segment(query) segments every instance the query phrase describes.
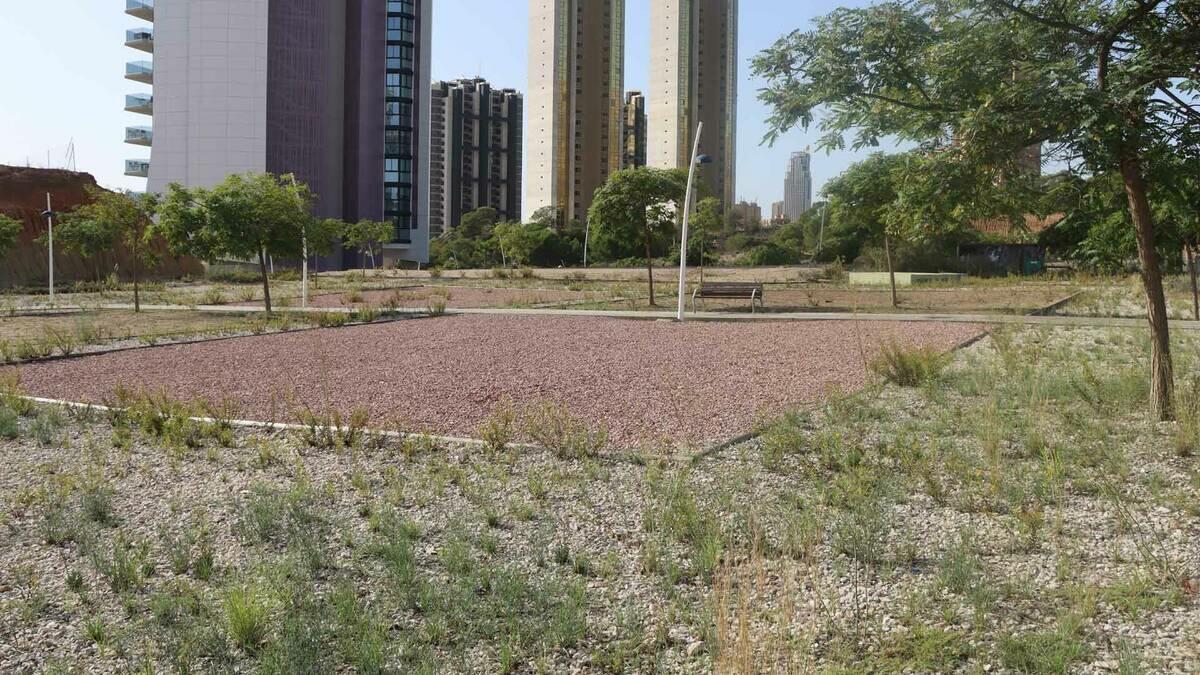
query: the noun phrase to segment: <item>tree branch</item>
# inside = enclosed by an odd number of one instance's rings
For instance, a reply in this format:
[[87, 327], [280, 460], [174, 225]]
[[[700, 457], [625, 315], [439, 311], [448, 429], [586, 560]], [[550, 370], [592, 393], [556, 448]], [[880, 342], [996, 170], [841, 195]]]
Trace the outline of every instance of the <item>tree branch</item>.
[[1087, 28], [1059, 19], [1041, 16], [1031, 11], [1019, 3], [1008, 0], [987, 0], [989, 4], [1020, 15], [1037, 23], [1060, 30], [1079, 34], [1094, 39], [1101, 34]]
[[1195, 106], [1189, 104], [1173, 92], [1168, 88], [1161, 85], [1157, 85], [1157, 89], [1177, 104], [1183, 114], [1200, 120], [1200, 113]]

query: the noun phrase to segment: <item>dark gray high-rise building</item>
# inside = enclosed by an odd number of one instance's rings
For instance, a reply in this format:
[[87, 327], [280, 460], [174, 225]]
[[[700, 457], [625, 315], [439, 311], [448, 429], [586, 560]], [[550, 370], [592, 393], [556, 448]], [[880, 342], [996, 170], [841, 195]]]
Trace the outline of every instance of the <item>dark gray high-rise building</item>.
[[647, 163], [647, 124], [646, 101], [645, 97], [641, 92], [631, 91], [626, 93], [623, 117], [623, 168], [644, 167]]
[[430, 67], [431, 0], [127, 0], [127, 13], [152, 24], [127, 31], [126, 45], [154, 55], [152, 60], [127, 64], [126, 78], [153, 87], [153, 92], [127, 96], [126, 111], [150, 116], [151, 125], [132, 127], [125, 132], [128, 143], [150, 147], [150, 158], [127, 161], [127, 174], [148, 176], [148, 191], [161, 192], [172, 182], [204, 188], [223, 181], [229, 174], [251, 172], [293, 173], [316, 193], [315, 216], [388, 221], [395, 225], [394, 239], [385, 246], [386, 260], [428, 260], [429, 71]]
[[482, 207], [495, 208], [502, 221], [521, 220], [521, 210], [523, 131], [523, 96], [513, 89], [495, 89], [484, 79], [465, 79], [452, 82], [436, 82], [432, 84], [430, 199], [430, 224], [432, 236], [437, 236], [446, 230], [457, 226], [464, 214]]

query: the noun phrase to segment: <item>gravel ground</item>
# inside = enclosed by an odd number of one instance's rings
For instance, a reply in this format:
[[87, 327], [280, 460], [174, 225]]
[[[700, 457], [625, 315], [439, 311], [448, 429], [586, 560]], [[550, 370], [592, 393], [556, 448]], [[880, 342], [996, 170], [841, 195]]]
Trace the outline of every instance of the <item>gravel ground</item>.
[[855, 389], [866, 381], [864, 360], [889, 341], [948, 349], [982, 331], [980, 326], [929, 323], [883, 324], [846, 322], [745, 324], [644, 322], [593, 318], [461, 316], [165, 347], [23, 366], [21, 384], [36, 396], [95, 402], [106, 400], [117, 385], [165, 391], [177, 398], [231, 399], [242, 406], [243, 415], [263, 420], [287, 418], [293, 399], [316, 409], [328, 406], [348, 412], [358, 406], [369, 408], [375, 424], [396, 423], [411, 431], [473, 436], [498, 405], [507, 401], [518, 407], [548, 401], [565, 404], [572, 414], [595, 428], [604, 426], [615, 444], [644, 446], [663, 440], [679, 444], [701, 444], [729, 438], [749, 430], [756, 420], [815, 399], [832, 387]]
[[[432, 300], [444, 301], [448, 308], [493, 308], [515, 306], [524, 307], [549, 303], [580, 301], [595, 299], [607, 299], [608, 293], [573, 291], [562, 289], [526, 289], [418, 286], [404, 289], [363, 291], [359, 293], [361, 299], [351, 301], [352, 296], [348, 293], [322, 294], [310, 298], [310, 306], [325, 308], [358, 307], [383, 307], [393, 302], [397, 307], [410, 308], [426, 308]], [[298, 305], [297, 297], [292, 304]]]

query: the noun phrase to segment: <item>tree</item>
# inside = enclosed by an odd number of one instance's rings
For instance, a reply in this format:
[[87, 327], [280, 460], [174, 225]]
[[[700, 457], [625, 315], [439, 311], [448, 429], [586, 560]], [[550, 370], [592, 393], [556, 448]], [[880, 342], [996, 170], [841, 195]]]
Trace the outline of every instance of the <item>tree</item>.
[[86, 189], [92, 204], [82, 205], [74, 210], [63, 215], [56, 224], [54, 232], [56, 243], [65, 251], [74, 253], [93, 262], [95, 280], [99, 281], [103, 277], [98, 263], [103, 254], [112, 251], [121, 237], [118, 223], [110, 217], [112, 209], [103, 207], [87, 208], [102, 200], [105, 194], [113, 194], [95, 186], [88, 186]]
[[1200, 19], [1192, 0], [913, 0], [904, 3], [889, 2], [862, 9], [840, 9], [818, 20], [813, 31], [791, 33], [754, 59], [753, 71], [768, 82], [760, 97], [771, 107], [769, 140], [795, 126], [810, 127], [819, 108], [823, 110], [821, 148], [841, 148], [852, 129], [856, 148], [872, 146], [886, 136], [920, 145], [924, 159], [907, 168], [898, 197], [910, 227], [920, 227], [924, 216], [946, 214], [961, 217], [981, 207], [1013, 216], [1010, 181], [1020, 182], [1023, 150], [1048, 143], [1051, 157], [1087, 174], [1114, 173], [1121, 177], [1134, 230], [1152, 334], [1151, 411], [1159, 419], [1173, 418], [1173, 372], [1165, 299], [1149, 192], [1173, 159], [1200, 155], [1200, 112], [1194, 99], [1200, 78], [1194, 46], [1200, 43]]
[[685, 197], [687, 178], [687, 170], [639, 167], [614, 172], [605, 184], [596, 191], [588, 216], [596, 235], [628, 245], [639, 242], [643, 245], [648, 274], [650, 304], [655, 305], [653, 270], [653, 249], [655, 237], [672, 234], [675, 226], [675, 216]]
[[905, 167], [906, 159], [903, 155], [890, 155], [876, 152], [866, 160], [855, 164], [825, 186], [824, 192], [830, 199], [830, 208], [838, 220], [848, 224], [865, 233], [869, 240], [882, 241], [884, 248], [893, 308], [899, 306], [892, 252], [893, 229], [889, 229], [889, 216], [897, 201], [896, 176]]
[[354, 223], [343, 223], [343, 229], [345, 246], [359, 250], [363, 276], [365, 279], [365, 256], [370, 256], [372, 269], [376, 268], [376, 251], [380, 250], [384, 243], [391, 240], [394, 230], [393, 224], [386, 221], [376, 221], [364, 219]]
[[509, 222], [496, 225], [493, 230], [504, 256], [514, 264], [521, 265], [529, 263], [533, 255], [547, 240], [554, 232], [537, 223], [522, 224]]
[[277, 176], [267, 173], [232, 174], [212, 189], [186, 188], [178, 184], [170, 185], [160, 211], [160, 226], [173, 251], [213, 261], [223, 257], [250, 259], [257, 257], [263, 286], [266, 312], [272, 311], [267, 261], [272, 256], [298, 258], [303, 255], [303, 236], [315, 221], [310, 214], [311, 194], [306, 185], [295, 182], [291, 175]]
[[82, 204], [64, 215], [54, 233], [63, 243], [64, 247], [87, 257], [95, 257], [119, 244], [125, 248], [129, 256], [134, 289], [135, 312], [140, 312], [140, 280], [143, 269], [158, 264], [161, 255], [154, 245], [156, 229], [153, 219], [158, 207], [157, 195], [115, 192], [89, 187], [90, 203]]
[[499, 220], [499, 214], [497, 210], [491, 207], [481, 207], [463, 215], [458, 226], [451, 230], [463, 237], [471, 239], [486, 239], [490, 234], [492, 229]]
[[19, 236], [23, 229], [22, 223], [5, 215], [0, 212], [0, 257], [2, 257], [15, 247]]

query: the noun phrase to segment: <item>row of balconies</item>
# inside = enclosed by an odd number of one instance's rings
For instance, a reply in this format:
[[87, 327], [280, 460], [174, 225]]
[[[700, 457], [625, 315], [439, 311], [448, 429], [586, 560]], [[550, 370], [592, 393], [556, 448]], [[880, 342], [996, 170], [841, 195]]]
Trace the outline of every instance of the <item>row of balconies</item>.
[[[154, 53], [154, 31], [152, 27], [141, 27], [126, 30], [125, 45], [130, 48], [152, 54]], [[153, 64], [148, 61], [135, 61], [126, 64], [125, 79], [153, 86]], [[140, 114], [153, 115], [153, 95], [146, 93], [138, 93], [125, 96], [125, 111]], [[154, 22], [154, 0], [126, 0], [126, 14], [150, 22]], [[143, 126], [133, 126], [125, 128], [125, 143], [147, 147], [152, 146], [153, 132], [151, 127]], [[126, 159], [123, 173], [127, 176], [144, 178], [148, 177], [150, 162], [145, 159]]]

